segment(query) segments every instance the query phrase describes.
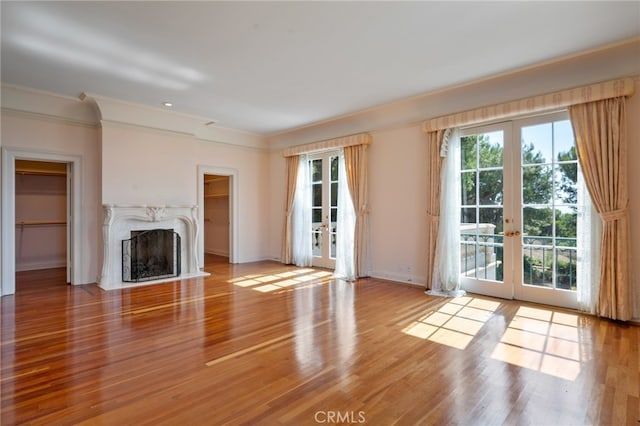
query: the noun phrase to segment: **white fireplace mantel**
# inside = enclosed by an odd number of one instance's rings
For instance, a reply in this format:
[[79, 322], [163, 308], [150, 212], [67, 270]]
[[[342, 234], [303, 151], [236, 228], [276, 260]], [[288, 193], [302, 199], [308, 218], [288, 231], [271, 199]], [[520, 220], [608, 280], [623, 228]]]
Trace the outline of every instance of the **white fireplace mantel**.
[[[138, 285], [144, 285], [175, 280], [210, 275], [199, 270], [197, 259], [198, 223], [197, 206], [193, 205], [127, 205], [103, 204], [104, 216], [103, 229], [104, 251], [102, 273], [98, 285], [105, 290], [125, 288]], [[182, 242], [181, 253], [181, 275], [176, 278], [148, 281], [137, 283], [122, 282], [122, 241], [131, 237], [131, 230], [148, 230], [152, 229], [172, 229], [179, 234]]]

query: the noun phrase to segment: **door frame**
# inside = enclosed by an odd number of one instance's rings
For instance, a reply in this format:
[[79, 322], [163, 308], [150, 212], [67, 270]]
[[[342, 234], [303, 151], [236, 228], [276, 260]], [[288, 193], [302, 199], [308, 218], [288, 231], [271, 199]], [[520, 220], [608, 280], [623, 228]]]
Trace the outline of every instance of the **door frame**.
[[[513, 284], [514, 271], [505, 267], [509, 263], [508, 256], [514, 251], [513, 238], [503, 238], [503, 281], [494, 281], [463, 277], [461, 276], [461, 286], [464, 290], [475, 293], [507, 299], [513, 299], [514, 295]], [[478, 134], [489, 133], [499, 131], [503, 131], [503, 162], [502, 166], [503, 176], [503, 194], [505, 194], [511, 189], [510, 182], [511, 180], [507, 178], [506, 164], [512, 156], [513, 147], [508, 142], [512, 137], [513, 133], [511, 123], [508, 122], [504, 123], [496, 123], [476, 125], [462, 129], [460, 133], [461, 137]], [[506, 229], [511, 223], [513, 204], [505, 204], [503, 199], [502, 210], [503, 208], [503, 228]]]
[[504, 122], [488, 124], [473, 125], [462, 129], [462, 136], [499, 130], [504, 130], [503, 186], [503, 193], [512, 195], [514, 199], [503, 201], [503, 217], [504, 231], [519, 231], [514, 236], [504, 238], [504, 265], [503, 288], [492, 282], [461, 277], [462, 287], [469, 292], [510, 299], [514, 299], [570, 308], [577, 308], [577, 292], [566, 290], [528, 285], [523, 284], [522, 251], [523, 247], [522, 240], [523, 223], [522, 212], [522, 198], [521, 129], [527, 126], [571, 119], [567, 111], [554, 111], [534, 116], [515, 118]]
[[[336, 259], [331, 257], [331, 172], [331, 157], [338, 157], [338, 166], [339, 164], [339, 158], [341, 151], [337, 149], [328, 150], [309, 154], [308, 159], [309, 163], [319, 159], [323, 161], [322, 176], [322, 183], [323, 187], [322, 198], [322, 206], [323, 226], [326, 225], [321, 234], [323, 239], [322, 246], [323, 254], [320, 256], [312, 256], [312, 263], [314, 267], [330, 269], [335, 269]], [[310, 183], [312, 180], [312, 175], [313, 171], [310, 164], [309, 174]], [[327, 223], [324, 223], [326, 218]]]
[[67, 226], [69, 238], [70, 256], [70, 284], [78, 284], [82, 283], [84, 265], [80, 241], [83, 220], [81, 208], [83, 204], [82, 189], [82, 157], [73, 155], [18, 149], [7, 147], [2, 147], [2, 209], [0, 222], [2, 226], [2, 241], [1, 270], [0, 274], [2, 281], [0, 296], [15, 294], [16, 257], [15, 252], [15, 160], [28, 160], [66, 163], [71, 174], [71, 182], [69, 186], [68, 201], [72, 208], [67, 212], [68, 220]]
[[[522, 260], [524, 248], [522, 244], [524, 224], [522, 214], [522, 160], [517, 156], [519, 149], [513, 158], [514, 170], [510, 180], [518, 186], [517, 190], [520, 195], [520, 199], [514, 210], [514, 230], [520, 230], [520, 235], [513, 237], [512, 241], [517, 244], [517, 251], [514, 251], [514, 299], [574, 309], [578, 309], [577, 290], [573, 291], [532, 285], [524, 283]], [[515, 140], [522, 141], [522, 128], [531, 126], [559, 121], [570, 120], [568, 111], [559, 111], [535, 116], [512, 120], [512, 130]], [[578, 171], [580, 167], [578, 162]]]
[[205, 190], [204, 183], [205, 175], [216, 175], [229, 177], [229, 259], [229, 263], [239, 263], [238, 252], [239, 252], [238, 235], [238, 226], [239, 202], [238, 198], [239, 172], [237, 169], [223, 167], [203, 165], [197, 165], [197, 172], [198, 204], [198, 261], [199, 269], [202, 270], [204, 266], [204, 206], [205, 200], [204, 196]]

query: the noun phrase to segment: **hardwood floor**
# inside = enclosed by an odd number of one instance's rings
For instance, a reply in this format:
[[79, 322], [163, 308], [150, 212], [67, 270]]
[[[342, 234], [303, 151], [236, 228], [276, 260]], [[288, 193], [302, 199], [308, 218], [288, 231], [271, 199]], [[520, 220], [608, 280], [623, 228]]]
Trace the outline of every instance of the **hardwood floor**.
[[475, 296], [457, 299], [442, 299], [425, 295], [421, 289], [369, 278], [350, 283], [332, 280], [328, 271], [288, 267], [271, 261], [230, 266], [225, 259], [208, 255], [206, 268], [211, 277], [106, 292], [93, 285], [65, 286], [63, 269], [18, 274], [16, 295], [2, 297], [1, 375], [2, 424], [209, 425], [232, 424], [296, 425], [365, 423], [375, 425], [453, 424], [466, 425], [532, 424], [537, 425], [640, 425], [640, 328], [548, 307]]

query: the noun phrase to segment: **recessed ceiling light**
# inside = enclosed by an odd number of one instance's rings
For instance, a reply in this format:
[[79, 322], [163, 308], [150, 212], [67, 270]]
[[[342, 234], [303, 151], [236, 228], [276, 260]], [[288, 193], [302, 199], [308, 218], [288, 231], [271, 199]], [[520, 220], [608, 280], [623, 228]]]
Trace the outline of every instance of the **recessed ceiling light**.
[[168, 101], [166, 101], [162, 103], [163, 106], [169, 108], [173, 107], [173, 103]]

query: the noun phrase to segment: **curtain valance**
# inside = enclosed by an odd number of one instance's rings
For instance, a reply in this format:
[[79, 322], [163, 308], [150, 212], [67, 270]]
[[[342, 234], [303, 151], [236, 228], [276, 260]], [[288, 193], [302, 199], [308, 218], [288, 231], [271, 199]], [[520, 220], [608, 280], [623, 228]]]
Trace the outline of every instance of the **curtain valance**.
[[484, 122], [511, 118], [516, 116], [552, 110], [578, 104], [622, 96], [631, 96], [634, 91], [634, 81], [630, 78], [623, 78], [560, 91], [479, 108], [426, 120], [423, 124], [423, 130], [427, 132], [449, 128], [476, 124]]
[[284, 157], [289, 157], [305, 153], [309, 153], [332, 149], [341, 148], [358, 145], [366, 145], [371, 143], [371, 135], [367, 133], [357, 134], [343, 137], [296, 146], [285, 149], [283, 153]]

